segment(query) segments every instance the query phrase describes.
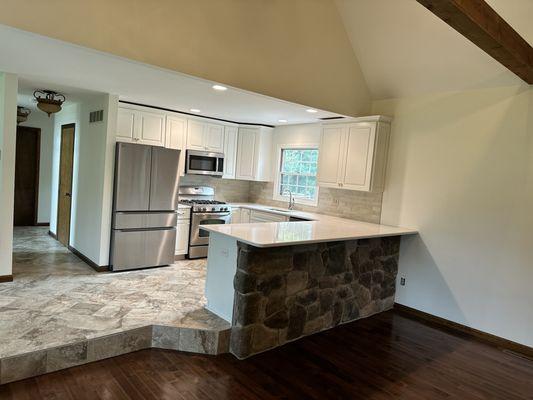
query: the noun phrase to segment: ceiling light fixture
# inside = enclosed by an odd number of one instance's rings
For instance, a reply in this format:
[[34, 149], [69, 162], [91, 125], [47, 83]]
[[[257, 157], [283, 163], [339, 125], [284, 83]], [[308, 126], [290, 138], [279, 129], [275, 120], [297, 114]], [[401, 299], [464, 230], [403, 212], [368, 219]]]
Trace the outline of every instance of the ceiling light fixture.
[[220, 85], [216, 84], [212, 86], [213, 89], [219, 91], [226, 91], [227, 89], [227, 87]]
[[317, 110], [315, 109], [310, 108], [306, 110], [308, 113], [317, 113]]
[[64, 102], [66, 100], [65, 96], [61, 94], [54, 91], [48, 90], [36, 90], [33, 95], [37, 103], [37, 107], [44, 112], [50, 117], [51, 114], [61, 111], [61, 106]]
[[278, 122], [283, 123], [289, 122], [285, 119], [279, 119]]
[[17, 106], [17, 124], [19, 124], [26, 121], [28, 117], [31, 112], [31, 110], [22, 106]]
[[201, 111], [200, 109], [192, 108], [189, 110], [194, 113], [200, 113]]

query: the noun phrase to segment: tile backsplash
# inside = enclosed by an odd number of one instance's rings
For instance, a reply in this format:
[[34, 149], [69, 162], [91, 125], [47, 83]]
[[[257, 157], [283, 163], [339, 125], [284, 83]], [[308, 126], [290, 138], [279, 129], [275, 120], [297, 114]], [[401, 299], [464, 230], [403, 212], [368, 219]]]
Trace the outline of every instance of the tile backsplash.
[[249, 202], [250, 188], [250, 182], [241, 180], [224, 179], [207, 176], [195, 175], [186, 175], [180, 178], [179, 185], [195, 185], [210, 186], [215, 188], [215, 199], [220, 201], [231, 202]]
[[[382, 193], [372, 193], [324, 188], [320, 188], [318, 206], [314, 207], [296, 204], [294, 209], [324, 214], [374, 223], [379, 223], [381, 216]], [[220, 201], [233, 202], [249, 202], [286, 208], [287, 202], [273, 200], [273, 182], [254, 182], [239, 180], [223, 179], [206, 176], [194, 175], [186, 175], [180, 179], [180, 185], [200, 185], [211, 186], [215, 188], [215, 198]]]
[[[324, 188], [320, 188], [318, 206], [316, 207], [295, 204], [294, 208], [298, 210], [319, 213], [368, 222], [379, 223], [381, 218], [382, 193], [373, 193]], [[287, 202], [273, 200], [273, 183], [267, 182], [251, 182], [249, 200], [250, 202], [286, 208]]]

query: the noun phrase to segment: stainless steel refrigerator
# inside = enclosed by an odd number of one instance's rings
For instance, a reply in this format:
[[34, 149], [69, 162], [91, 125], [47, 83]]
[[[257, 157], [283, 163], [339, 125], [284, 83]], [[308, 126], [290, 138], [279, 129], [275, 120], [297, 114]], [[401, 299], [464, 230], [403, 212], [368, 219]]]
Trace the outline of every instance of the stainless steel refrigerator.
[[177, 208], [178, 202], [177, 196], [179, 175], [178, 166], [180, 151], [160, 147], [126, 143], [117, 143], [116, 148], [112, 226], [110, 254], [110, 268], [115, 271], [152, 267], [172, 264], [174, 260], [176, 237]]

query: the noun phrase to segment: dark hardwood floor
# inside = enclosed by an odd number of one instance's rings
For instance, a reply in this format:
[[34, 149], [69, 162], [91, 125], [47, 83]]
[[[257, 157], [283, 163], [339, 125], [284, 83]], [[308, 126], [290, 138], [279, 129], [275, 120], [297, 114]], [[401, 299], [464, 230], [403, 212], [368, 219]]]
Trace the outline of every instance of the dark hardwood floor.
[[146, 350], [6, 385], [0, 387], [0, 399], [188, 399], [420, 399], [533, 399], [533, 360], [501, 350], [468, 337], [427, 325], [397, 311], [391, 311], [300, 340], [275, 350], [240, 361], [229, 355], [214, 357], [160, 350]]

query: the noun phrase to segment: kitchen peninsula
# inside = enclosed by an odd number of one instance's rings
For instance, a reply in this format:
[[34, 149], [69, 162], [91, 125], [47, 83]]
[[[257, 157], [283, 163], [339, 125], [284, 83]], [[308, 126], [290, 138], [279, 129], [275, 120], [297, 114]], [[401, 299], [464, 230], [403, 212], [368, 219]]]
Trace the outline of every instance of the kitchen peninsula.
[[317, 214], [278, 211], [294, 217], [309, 220], [297, 222], [275, 222], [202, 226], [210, 235], [206, 286], [207, 308], [232, 324], [230, 352], [242, 359], [307, 335], [389, 309], [393, 307], [401, 236], [416, 234], [416, 230], [362, 222]]

